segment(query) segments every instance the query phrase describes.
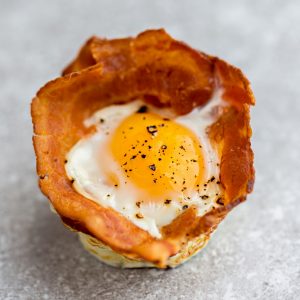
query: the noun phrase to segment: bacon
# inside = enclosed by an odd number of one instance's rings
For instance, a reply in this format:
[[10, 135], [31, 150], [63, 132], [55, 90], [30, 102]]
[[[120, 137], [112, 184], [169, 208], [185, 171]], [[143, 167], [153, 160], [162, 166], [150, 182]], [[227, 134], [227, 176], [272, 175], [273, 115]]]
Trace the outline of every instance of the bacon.
[[[33, 141], [37, 159], [37, 170], [41, 190], [50, 200], [63, 222], [75, 230], [90, 234], [117, 252], [127, 257], [149, 261], [160, 267], [166, 267], [168, 259], [180, 251], [181, 247], [193, 238], [202, 235], [208, 238], [210, 234], [233, 207], [245, 199], [247, 194], [252, 190], [254, 179], [253, 156], [250, 143], [251, 134], [249, 108], [255, 101], [248, 81], [240, 70], [215, 57], [209, 56], [173, 39], [163, 30], [149, 30], [140, 34], [135, 38], [129, 38], [109, 40], [93, 37], [87, 41], [76, 58], [63, 72], [63, 76], [51, 81], [39, 90], [32, 102], [31, 111], [34, 129]], [[84, 197], [76, 192], [66, 174], [64, 166], [66, 155], [76, 142], [90, 131], [83, 126], [83, 121], [98, 109], [116, 103], [124, 103], [140, 98], [155, 105], [172, 107], [179, 115], [190, 112], [194, 107], [205, 104], [216, 90], [223, 89], [223, 99], [228, 102], [228, 107], [210, 129], [210, 140], [217, 145], [221, 161], [220, 172], [222, 185], [225, 193], [223, 206], [209, 212], [201, 218], [197, 216], [193, 207], [188, 208], [170, 224], [162, 228], [163, 238], [158, 239], [136, 226], [119, 213], [110, 208], [106, 208]]]

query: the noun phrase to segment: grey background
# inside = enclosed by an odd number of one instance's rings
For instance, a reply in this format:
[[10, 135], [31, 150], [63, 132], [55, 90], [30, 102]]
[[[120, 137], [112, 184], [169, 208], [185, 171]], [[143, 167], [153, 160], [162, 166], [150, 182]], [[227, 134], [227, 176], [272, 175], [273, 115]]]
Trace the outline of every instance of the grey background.
[[[210, 1], [153, 1], [81, 1], [77, 0], [27, 1], [0, 1], [0, 278], [0, 299], [300, 299], [300, 236], [299, 231], [300, 187], [300, 98], [299, 82], [300, 78], [300, 1]], [[252, 110], [253, 144], [257, 174], [254, 192], [245, 203], [236, 208], [221, 225], [204, 251], [185, 265], [173, 270], [119, 270], [103, 265], [84, 251], [80, 245], [75, 234], [65, 229], [58, 218], [50, 212], [46, 200], [36, 187], [35, 162], [31, 140], [32, 130], [29, 108], [31, 99], [42, 85], [59, 74], [60, 70], [73, 58], [79, 47], [92, 34], [109, 37], [119, 37], [136, 34], [144, 29], [164, 27], [170, 34], [208, 53], [217, 55], [242, 68], [251, 81], [257, 100], [257, 106]]]

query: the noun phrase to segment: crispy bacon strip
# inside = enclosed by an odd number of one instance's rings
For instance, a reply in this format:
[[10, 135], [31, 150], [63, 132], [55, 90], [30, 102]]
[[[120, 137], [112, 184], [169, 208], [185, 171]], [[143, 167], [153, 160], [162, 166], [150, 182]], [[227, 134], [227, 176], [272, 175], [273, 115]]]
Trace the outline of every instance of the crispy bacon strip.
[[[37, 159], [37, 171], [41, 190], [50, 200], [53, 206], [66, 224], [76, 230], [90, 234], [118, 252], [128, 257], [144, 259], [164, 268], [168, 258], [178, 252], [181, 246], [189, 240], [201, 234], [209, 235], [232, 208], [246, 198], [247, 193], [251, 192], [254, 180], [253, 155], [250, 145], [251, 130], [249, 122], [249, 106], [255, 102], [249, 83], [240, 70], [229, 65], [223, 61], [195, 50], [183, 43], [173, 39], [163, 30], [149, 30], [140, 34], [135, 38], [109, 40], [93, 37], [83, 46], [78, 56], [63, 72], [64, 76], [48, 83], [39, 91], [33, 100], [31, 110], [34, 129], [33, 141]], [[221, 157], [221, 182], [225, 191], [224, 205], [198, 218], [192, 206], [171, 223], [162, 229], [164, 239], [156, 239], [147, 232], [134, 225], [119, 213], [109, 208], [105, 208], [77, 193], [72, 187], [72, 183], [67, 177], [64, 166], [66, 155], [75, 143], [89, 132], [83, 125], [83, 120], [99, 109], [114, 103], [122, 103], [141, 98], [156, 105], [173, 107], [178, 114], [188, 113], [195, 107], [206, 103], [217, 88], [223, 88], [223, 98], [229, 105], [220, 118], [210, 129], [210, 140], [216, 143]]]

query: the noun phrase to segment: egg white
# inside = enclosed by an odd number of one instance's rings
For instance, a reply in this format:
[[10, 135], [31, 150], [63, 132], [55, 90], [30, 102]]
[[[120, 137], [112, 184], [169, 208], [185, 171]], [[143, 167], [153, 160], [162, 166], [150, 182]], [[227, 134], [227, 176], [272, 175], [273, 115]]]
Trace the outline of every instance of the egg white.
[[[137, 226], [147, 231], [153, 236], [159, 238], [161, 237], [160, 228], [172, 222], [176, 217], [182, 213], [184, 205], [193, 205], [197, 207], [199, 217], [219, 205], [215, 203], [222, 193], [221, 186], [215, 182], [219, 179], [219, 168], [220, 162], [217, 152], [211, 144], [206, 129], [217, 120], [212, 111], [216, 106], [226, 106], [219, 91], [204, 107], [200, 107], [183, 116], [176, 117], [174, 113], [168, 109], [160, 109], [147, 104], [149, 111], [157, 113], [163, 117], [167, 117], [193, 131], [199, 139], [203, 153], [205, 165], [205, 178], [206, 186], [200, 186], [199, 190], [190, 195], [189, 199], [180, 194], [172, 198], [171, 203], [165, 205], [163, 200], [142, 202], [139, 207], [135, 204], [139, 198], [139, 189], [127, 180], [122, 170], [109, 151], [107, 145], [110, 138], [114, 131], [124, 119], [137, 111], [145, 103], [139, 100], [134, 101], [127, 104], [111, 105], [96, 112], [88, 119], [83, 122], [86, 127], [95, 125], [97, 129], [96, 133], [88, 136], [76, 143], [67, 155], [65, 168], [69, 178], [74, 180], [73, 185], [77, 192], [105, 207], [111, 207], [127, 218]], [[116, 174], [119, 180], [119, 185], [115, 188], [106, 178], [106, 171]], [[141, 214], [144, 218], [138, 218], [137, 214]], [[214, 182], [209, 180], [215, 178]], [[200, 197], [205, 195], [204, 199]]]

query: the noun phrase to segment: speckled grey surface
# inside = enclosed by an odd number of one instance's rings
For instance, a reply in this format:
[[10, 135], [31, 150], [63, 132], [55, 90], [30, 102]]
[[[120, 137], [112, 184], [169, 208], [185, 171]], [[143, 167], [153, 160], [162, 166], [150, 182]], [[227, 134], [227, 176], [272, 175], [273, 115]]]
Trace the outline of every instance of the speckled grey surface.
[[[300, 299], [300, 216], [300, 131], [300, 1], [210, 1], [140, 1], [74, 1], [11, 1], [0, 0], [0, 243], [0, 299]], [[204, 251], [185, 265], [173, 270], [119, 270], [103, 265], [82, 249], [75, 234], [65, 229], [58, 218], [49, 211], [47, 202], [36, 186], [35, 163], [31, 140], [32, 128], [29, 113], [30, 100], [40, 86], [57, 75], [65, 64], [72, 58], [80, 45], [93, 34], [110, 37], [134, 35], [145, 28], [165, 27], [173, 36], [209, 53], [217, 55], [242, 68], [250, 79], [257, 99], [257, 107], [252, 110], [253, 142], [257, 172], [255, 190], [247, 202], [235, 209], [221, 225]]]

